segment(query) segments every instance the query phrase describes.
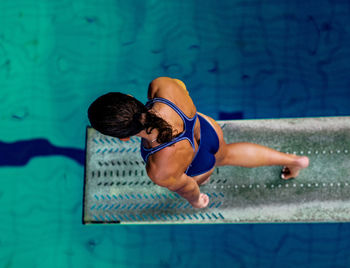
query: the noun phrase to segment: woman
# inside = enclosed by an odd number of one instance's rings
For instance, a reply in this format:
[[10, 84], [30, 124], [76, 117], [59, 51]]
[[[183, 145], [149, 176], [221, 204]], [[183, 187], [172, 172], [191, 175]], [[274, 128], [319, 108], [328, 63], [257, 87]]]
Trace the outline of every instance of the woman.
[[186, 199], [194, 208], [205, 208], [209, 202], [209, 198], [206, 194], [200, 193], [199, 185], [207, 183], [216, 166], [233, 165], [231, 166], [254, 167], [276, 165], [285, 165], [281, 176], [284, 180], [297, 176], [302, 168], [306, 168], [309, 164], [308, 157], [282, 153], [264, 146], [247, 142], [226, 144], [223, 137], [223, 133], [217, 122], [211, 118], [197, 111], [184, 83], [179, 80], [166, 77], [158, 77], [150, 83], [148, 91], [148, 103], [144, 105], [132, 96], [116, 92], [103, 95], [94, 101], [89, 107], [88, 116], [92, 127], [103, 134], [116, 137], [123, 141], [128, 141], [130, 137], [135, 135], [142, 138], [141, 143], [141, 153], [146, 165], [147, 174], [153, 182], [179, 194]]

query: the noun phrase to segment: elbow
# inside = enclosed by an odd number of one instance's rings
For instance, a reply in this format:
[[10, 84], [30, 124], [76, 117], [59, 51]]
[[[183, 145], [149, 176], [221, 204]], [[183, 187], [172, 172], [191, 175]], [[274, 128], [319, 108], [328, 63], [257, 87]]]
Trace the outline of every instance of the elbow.
[[168, 190], [175, 192], [181, 192], [182, 189], [186, 187], [182, 186], [179, 187], [178, 185], [174, 184], [165, 186]]

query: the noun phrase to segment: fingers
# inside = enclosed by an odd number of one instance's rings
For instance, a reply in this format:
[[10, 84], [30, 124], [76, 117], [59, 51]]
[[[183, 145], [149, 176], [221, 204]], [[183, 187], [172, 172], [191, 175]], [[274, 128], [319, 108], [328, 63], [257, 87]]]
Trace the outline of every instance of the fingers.
[[200, 208], [205, 208], [208, 204], [209, 203], [209, 199], [208, 195], [201, 193], [201, 197], [203, 202], [202, 203], [202, 207]]
[[201, 193], [199, 199], [199, 201], [198, 202], [194, 204], [192, 202], [192, 206], [195, 208], [203, 208], [207, 207], [207, 206], [209, 203], [209, 196], [205, 194]]
[[204, 207], [207, 207], [209, 203], [209, 198], [206, 194], [205, 197], [206, 200], [204, 204]]

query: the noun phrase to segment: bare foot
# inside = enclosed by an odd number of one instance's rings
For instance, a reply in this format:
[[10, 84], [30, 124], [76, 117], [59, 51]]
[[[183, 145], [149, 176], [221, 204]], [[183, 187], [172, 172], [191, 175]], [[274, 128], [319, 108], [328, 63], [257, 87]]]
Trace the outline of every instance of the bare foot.
[[288, 180], [288, 179], [297, 177], [301, 169], [305, 168], [309, 166], [309, 158], [305, 156], [300, 156], [296, 161], [296, 165], [292, 165], [286, 166], [282, 169], [281, 176], [282, 179]]

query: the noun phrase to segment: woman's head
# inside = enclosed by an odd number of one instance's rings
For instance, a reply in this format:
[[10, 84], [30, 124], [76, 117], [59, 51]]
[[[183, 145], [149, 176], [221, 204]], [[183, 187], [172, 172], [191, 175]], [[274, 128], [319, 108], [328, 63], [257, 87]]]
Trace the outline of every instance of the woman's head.
[[103, 134], [119, 138], [126, 138], [137, 134], [144, 129], [148, 135], [154, 129], [158, 129], [159, 133], [157, 139], [159, 143], [169, 142], [172, 138], [172, 128], [166, 121], [149, 111], [145, 105], [133, 97], [119, 92], [111, 92], [97, 98], [90, 106], [88, 109], [88, 116], [91, 126]]
[[146, 107], [136, 99], [128, 95], [117, 92], [111, 92], [97, 98], [90, 106], [88, 110], [88, 117], [93, 128], [94, 128], [103, 134], [119, 138], [124, 138], [132, 136], [140, 132], [144, 128], [140, 121], [141, 113], [146, 113], [147, 111]]

